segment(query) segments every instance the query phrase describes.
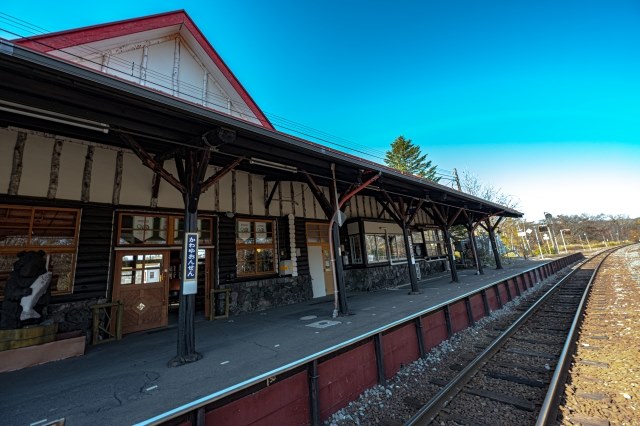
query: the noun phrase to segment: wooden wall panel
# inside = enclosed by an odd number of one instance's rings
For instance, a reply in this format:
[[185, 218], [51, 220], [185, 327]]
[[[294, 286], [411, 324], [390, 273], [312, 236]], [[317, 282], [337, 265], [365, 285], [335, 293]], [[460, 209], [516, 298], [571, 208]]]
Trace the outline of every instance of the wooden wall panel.
[[419, 358], [419, 352], [416, 328], [414, 322], [409, 322], [399, 328], [393, 330], [388, 333], [383, 335], [384, 367], [385, 375], [387, 379], [391, 378], [399, 371], [401, 367], [409, 364]]
[[109, 206], [103, 207], [91, 206], [82, 208], [79, 242], [74, 283], [73, 294], [61, 296], [56, 300], [63, 301], [79, 300], [89, 298], [106, 297], [111, 280], [109, 274], [111, 257], [113, 209]]
[[320, 420], [324, 421], [332, 414], [343, 407], [356, 398], [366, 389], [374, 386], [377, 382], [377, 372], [374, 343], [371, 341], [363, 345], [323, 362], [318, 367], [319, 385]]

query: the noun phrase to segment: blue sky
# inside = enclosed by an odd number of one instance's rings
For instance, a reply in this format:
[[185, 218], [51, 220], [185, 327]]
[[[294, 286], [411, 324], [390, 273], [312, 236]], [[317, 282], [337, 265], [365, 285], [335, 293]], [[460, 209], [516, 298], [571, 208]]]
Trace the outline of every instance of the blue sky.
[[[281, 117], [334, 136], [330, 139], [368, 153], [368, 158], [379, 162], [395, 137], [402, 134], [420, 146], [442, 170], [467, 170], [515, 199], [528, 219], [541, 219], [545, 210], [557, 214], [619, 214], [640, 217], [640, 3], [632, 1], [439, 1], [321, 1], [203, 1], [117, 2], [3, 2], [0, 12], [52, 31], [62, 30], [184, 8], [267, 115]], [[7, 28], [7, 21], [0, 18], [0, 27]]]

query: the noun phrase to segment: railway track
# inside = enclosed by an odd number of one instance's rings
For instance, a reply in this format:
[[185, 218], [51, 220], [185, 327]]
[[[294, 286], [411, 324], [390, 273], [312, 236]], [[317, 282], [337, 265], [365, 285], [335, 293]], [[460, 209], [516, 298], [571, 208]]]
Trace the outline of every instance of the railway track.
[[406, 426], [431, 424], [446, 425], [489, 425], [502, 424], [517, 425], [536, 424], [537, 419], [553, 418], [557, 404], [554, 397], [547, 397], [547, 392], [556, 394], [566, 375], [566, 368], [589, 288], [601, 264], [613, 250], [599, 254], [585, 261], [558, 282], [545, 288], [545, 294], [534, 303], [518, 307], [523, 313], [511, 325], [494, 326], [486, 341], [476, 343], [474, 348], [469, 348], [469, 352], [474, 354], [466, 365], [461, 364], [451, 367], [458, 371], [451, 380], [431, 379], [431, 383], [440, 387], [439, 391], [406, 422]]

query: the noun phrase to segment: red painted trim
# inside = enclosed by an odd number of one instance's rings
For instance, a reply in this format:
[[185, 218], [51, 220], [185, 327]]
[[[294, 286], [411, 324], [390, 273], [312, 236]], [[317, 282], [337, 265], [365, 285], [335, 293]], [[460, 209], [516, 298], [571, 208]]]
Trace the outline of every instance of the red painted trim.
[[70, 47], [141, 32], [177, 25], [183, 25], [190, 33], [224, 75], [265, 128], [276, 130], [248, 93], [192, 20], [184, 10], [179, 10], [160, 14], [69, 30], [15, 40], [11, 42], [21, 46], [45, 53]]

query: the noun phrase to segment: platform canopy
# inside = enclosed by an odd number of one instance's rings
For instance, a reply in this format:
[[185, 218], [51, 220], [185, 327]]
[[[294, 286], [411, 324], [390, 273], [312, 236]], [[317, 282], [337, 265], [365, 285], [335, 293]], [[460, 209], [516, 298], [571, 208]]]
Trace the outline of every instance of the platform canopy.
[[[270, 123], [183, 11], [146, 18], [144, 30], [135, 33], [139, 39], [121, 39], [125, 35], [119, 33], [126, 25], [107, 24], [113, 38], [107, 41], [101, 38], [99, 31], [87, 32], [83, 38], [70, 32], [48, 35], [48, 38], [0, 42], [0, 125], [29, 129], [129, 149], [122, 135], [129, 135], [147, 152], [154, 155], [167, 155], [180, 148], [211, 149], [210, 164], [222, 167], [239, 158], [245, 158], [236, 169], [264, 175], [269, 179], [280, 181], [303, 180], [303, 175], [312, 176], [319, 186], [329, 186], [334, 173], [339, 192], [343, 192], [372, 173], [380, 174], [380, 178], [360, 193], [379, 198], [381, 190], [404, 202], [415, 200], [465, 210], [477, 220], [491, 216], [520, 217], [521, 213], [515, 210], [373, 162], [277, 131]], [[161, 87], [150, 79], [145, 83], [126, 74], [122, 65], [108, 72], [97, 63], [106, 61], [105, 50], [115, 57], [133, 52], [144, 60], [145, 50], [135, 42], [147, 43], [148, 61], [152, 58], [148, 50], [177, 39], [188, 48], [182, 50], [176, 66], [183, 60], [193, 69], [198, 61], [207, 81], [203, 87], [211, 87], [212, 98], [206, 92], [187, 96], [178, 88]], [[236, 114], [206, 99], [220, 98], [222, 92], [243, 114]], [[456, 220], [448, 225], [468, 224], [470, 215], [456, 215]], [[157, 53], [157, 58], [167, 59], [167, 52]], [[151, 39], [158, 42], [153, 45], [142, 41]], [[67, 46], [69, 40], [75, 40], [76, 46]]]

